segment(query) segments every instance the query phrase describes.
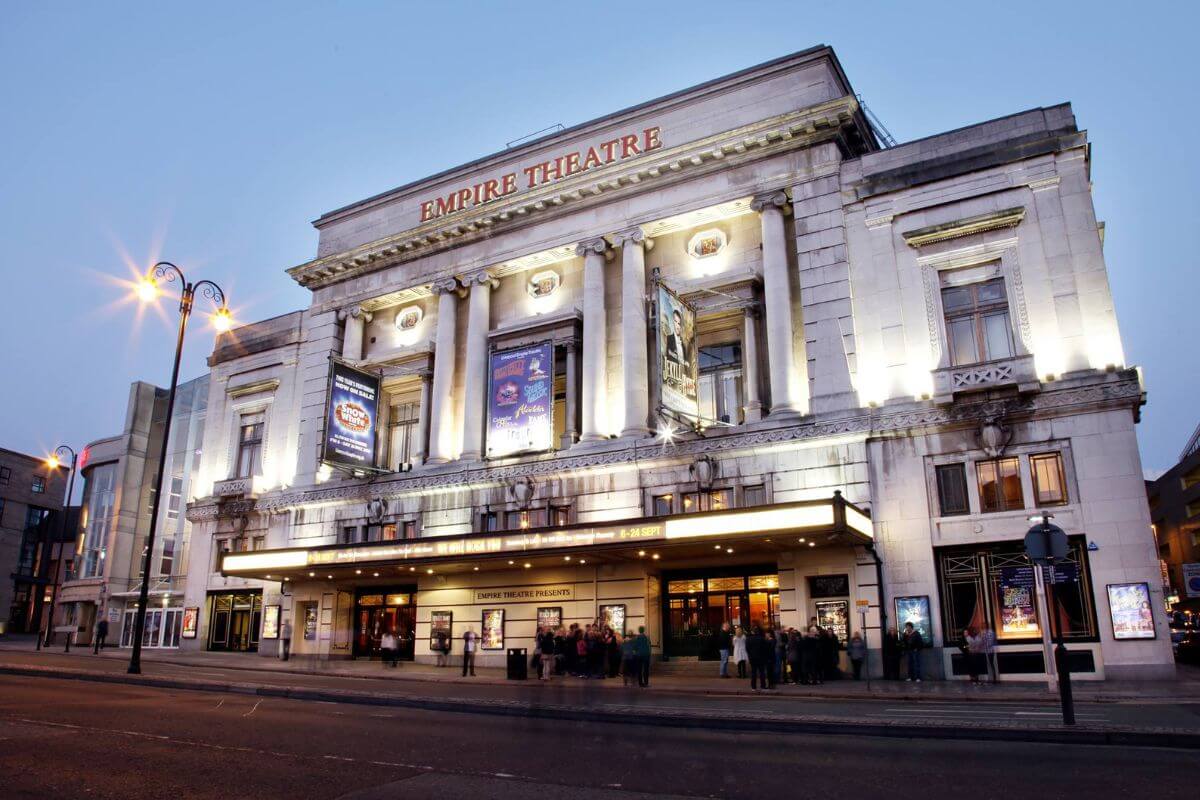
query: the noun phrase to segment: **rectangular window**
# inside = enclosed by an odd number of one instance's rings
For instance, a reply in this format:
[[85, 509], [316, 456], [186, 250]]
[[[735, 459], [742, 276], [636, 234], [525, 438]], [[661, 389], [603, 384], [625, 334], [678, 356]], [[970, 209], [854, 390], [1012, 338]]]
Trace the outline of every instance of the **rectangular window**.
[[652, 497], [653, 511], [653, 516], [667, 516], [673, 513], [673, 494], [665, 494]]
[[969, 513], [969, 507], [964, 463], [956, 463], [937, 466], [935, 470], [937, 482], [940, 515], [945, 516]]
[[2, 498], [0, 498], [0, 527], [4, 526], [3, 525], [3, 514], [5, 506], [5, 500]]
[[1060, 453], [1030, 455], [1030, 465], [1036, 502], [1038, 506], [1067, 504], [1068, 500], [1065, 482], [1062, 457]]
[[740, 342], [699, 347], [699, 378], [697, 387], [700, 419], [734, 425], [742, 423], [743, 392], [742, 387], [742, 351]]
[[1024, 507], [1020, 476], [1019, 459], [1015, 457], [976, 462], [981, 511], [985, 513], [1020, 509]]
[[36, 494], [44, 493], [46, 486], [44, 477], [34, 475], [32, 481], [31, 491]]
[[236, 477], [251, 477], [261, 474], [262, 464], [262, 455], [263, 433], [265, 417], [262, 412], [252, 414], [243, 414], [240, 419], [237, 470]]
[[761, 484], [757, 485], [746, 486], [743, 491], [743, 506], [750, 507], [764, 505], [766, 502], [765, 486]]
[[1003, 278], [996, 278], [978, 283], [942, 288], [942, 299], [948, 342], [953, 364], [957, 366], [1012, 357], [1014, 350], [1008, 307]]
[[257, 551], [266, 549], [266, 536], [254, 536], [252, 542], [252, 549]]
[[480, 530], [486, 532], [493, 532], [499, 529], [499, 520], [497, 512], [492, 511], [488, 511], [481, 514]]
[[402, 529], [404, 539], [409, 540], [417, 538], [417, 524], [415, 520], [410, 520], [403, 522]]
[[397, 533], [397, 526], [394, 524], [386, 524], [381, 527], [381, 532], [380, 537], [381, 541], [392, 541], [396, 539]]
[[340, 542], [342, 544], [353, 544], [357, 542], [357, 526], [344, 526], [341, 531]]
[[550, 506], [550, 526], [564, 526], [569, 524], [569, 506]]
[[717, 489], [709, 492], [708, 497], [708, 510], [714, 511], [725, 510], [729, 509], [733, 507], [731, 489]]
[[700, 493], [692, 492], [682, 494], [682, 513], [693, 513], [701, 510], [700, 503]]
[[231, 551], [230, 539], [220, 539], [215, 542], [214, 562], [212, 572], [220, 572], [222, 557]]
[[163, 540], [162, 552], [159, 563], [159, 574], [162, 578], [171, 576], [174, 564], [174, 557], [175, 543], [174, 539], [167, 538]]
[[171, 478], [168, 500], [168, 505], [166, 511], [166, 518], [173, 521], [179, 518], [182, 501], [183, 485], [183, 477], [180, 475]]
[[11, 469], [8, 467], [0, 467], [0, 485], [8, 485], [11, 479]]
[[413, 463], [416, 454], [420, 449], [418, 438], [419, 424], [419, 395], [411, 398], [406, 397], [401, 402], [394, 399], [390, 407], [389, 436], [391, 452], [390, 456], [391, 468], [398, 471], [410, 467]]

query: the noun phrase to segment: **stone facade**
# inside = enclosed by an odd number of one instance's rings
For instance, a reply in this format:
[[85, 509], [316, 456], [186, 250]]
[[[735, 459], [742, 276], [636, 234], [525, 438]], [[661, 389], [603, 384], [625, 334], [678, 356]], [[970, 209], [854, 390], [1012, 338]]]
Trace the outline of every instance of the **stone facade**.
[[42, 564], [47, 542], [56, 541], [67, 477], [66, 469], [51, 469], [44, 459], [0, 448], [0, 577], [0, 624], [6, 632], [30, 632], [36, 624], [36, 586], [40, 580], [47, 580], [49, 565]]
[[[1066, 616], [1083, 678], [1165, 675], [1172, 669], [1166, 639], [1115, 640], [1104, 585], [1154, 580], [1157, 570], [1134, 433], [1143, 387], [1123, 358], [1088, 182], [1088, 148], [1068, 105], [1039, 109], [882, 150], [831, 50], [816, 47], [476, 161], [321, 216], [317, 258], [288, 271], [313, 294], [310, 308], [223, 336], [213, 356], [204, 454], [191, 507], [193, 557], [184, 604], [198, 610], [198, 635], [183, 646], [227, 645], [239, 601], [254, 626], [277, 612], [297, 654], [336, 657], [366, 654], [376, 594], [407, 600], [415, 658], [429, 659], [432, 612], [453, 612], [453, 637], [480, 628], [480, 613], [523, 587], [557, 586], [564, 622], [589, 623], [607, 603], [623, 605], [627, 628], [646, 624], [658, 653], [669, 655], [692, 620], [689, 599], [672, 595], [672, 576], [745, 574], [769, 587], [772, 606], [757, 617], [726, 604], [726, 619], [794, 626], [825, 610], [819, 576], [847, 576], [838, 597], [875, 654], [902, 597], [930, 598], [928, 670], [953, 675], [959, 624], [1004, 624], [1005, 678], [1042, 678], [1040, 625], [1005, 618], [996, 582], [1038, 508], [1052, 502], [1056, 521], [1072, 535], [1082, 578]], [[715, 521], [729, 508], [806, 508], [824, 502], [842, 522], [805, 537], [787, 527], [732, 529], [708, 553], [655, 540], [652, 547], [555, 549], [552, 556], [384, 557], [347, 568], [392, 539], [467, 548], [494, 530], [583, 533], [612, 525], [670, 525], [696, 511]], [[555, 351], [555, 446], [546, 452], [487, 458], [488, 353], [548, 341]], [[371, 470], [340, 470], [322, 462], [331, 357], [381, 378], [378, 459]], [[660, 282], [695, 310], [703, 414], [694, 427], [666, 419], [661, 406], [655, 287]], [[529, 646], [538, 602], [504, 602], [506, 640]], [[967, 561], [978, 566], [976, 607], [954, 602]], [[238, 648], [274, 655], [277, 641], [256, 630]], [[213, 553], [224, 548], [261, 554], [235, 570]], [[261, 461], [239, 443], [262, 419]], [[844, 521], [857, 508], [870, 511], [865, 534]]]

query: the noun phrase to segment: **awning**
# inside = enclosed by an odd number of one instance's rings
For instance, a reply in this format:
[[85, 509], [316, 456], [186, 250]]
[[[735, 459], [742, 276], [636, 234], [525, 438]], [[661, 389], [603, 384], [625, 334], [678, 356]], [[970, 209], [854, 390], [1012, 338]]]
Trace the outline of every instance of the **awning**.
[[220, 570], [223, 575], [279, 581], [316, 578], [379, 577], [383, 574], [451, 572], [540, 566], [562, 562], [590, 563], [712, 555], [714, 550], [749, 552], [777, 552], [807, 546], [869, 544], [873, 539], [872, 523], [867, 514], [835, 493], [833, 498], [742, 509], [637, 518], [534, 529], [307, 548], [289, 548], [223, 555]]

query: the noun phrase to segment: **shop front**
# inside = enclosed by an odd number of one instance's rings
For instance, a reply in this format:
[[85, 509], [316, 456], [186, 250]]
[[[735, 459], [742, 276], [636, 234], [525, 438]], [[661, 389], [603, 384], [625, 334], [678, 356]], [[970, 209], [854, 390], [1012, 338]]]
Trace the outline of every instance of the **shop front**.
[[[142, 647], [156, 649], [179, 647], [183, 609], [179, 607], [170, 607], [161, 606], [148, 608], [143, 629]], [[132, 647], [137, 615], [136, 607], [123, 611], [120, 641], [120, 646], [126, 648]]]
[[361, 588], [356, 592], [354, 613], [355, 633], [353, 644], [353, 657], [358, 658], [375, 658], [381, 656], [381, 645], [383, 634], [390, 632], [397, 637], [399, 645], [397, 658], [401, 660], [413, 661], [415, 651], [417, 586], [410, 584], [401, 586], [377, 588]]
[[733, 628], [741, 627], [748, 631], [754, 628], [777, 628], [780, 623], [779, 581], [776, 563], [758, 565], [670, 571], [664, 573], [661, 580], [663, 603], [663, 653], [665, 657], [699, 658], [703, 660], [716, 660], [719, 656], [715, 641], [716, 634], [726, 622]]
[[262, 618], [262, 594], [260, 590], [224, 593], [210, 593], [208, 597], [209, 618], [207, 649], [217, 651], [256, 652], [258, 648]]

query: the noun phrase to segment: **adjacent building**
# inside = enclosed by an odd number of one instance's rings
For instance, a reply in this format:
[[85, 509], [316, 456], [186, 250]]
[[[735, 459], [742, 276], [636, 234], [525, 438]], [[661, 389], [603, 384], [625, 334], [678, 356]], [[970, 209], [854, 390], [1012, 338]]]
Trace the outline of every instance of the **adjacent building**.
[[1200, 427], [1198, 427], [1181, 453], [1177, 464], [1157, 479], [1147, 483], [1150, 511], [1161, 565], [1163, 590], [1172, 609], [1200, 612]]
[[[1061, 623], [1079, 678], [1165, 677], [1174, 671], [1161, 608], [1161, 583], [1134, 431], [1144, 387], [1124, 358], [1090, 191], [1090, 144], [1068, 104], [1034, 109], [898, 146], [882, 147], [832, 49], [817, 46], [476, 160], [320, 216], [317, 256], [287, 273], [312, 294], [309, 308], [222, 335], [212, 356], [203, 444], [189, 504], [191, 556], [184, 596], [173, 578], [166, 597], [183, 612], [180, 646], [275, 655], [284, 636], [298, 657], [372, 657], [386, 629], [400, 634], [405, 658], [431, 661], [438, 632], [449, 633], [456, 658], [468, 630], [481, 636], [481, 664], [502, 664], [508, 646], [528, 647], [539, 626], [602, 621], [628, 631], [645, 626], [658, 658], [710, 658], [719, 625], [795, 627], [815, 618], [844, 637], [861, 630], [877, 664], [881, 638], [910, 620], [928, 636], [931, 674], [963, 676], [956, 641], [968, 626], [996, 629], [1002, 679], [1044, 679], [1048, 623]], [[1029, 517], [1049, 512], [1070, 537], [1069, 563], [1050, 612], [1025, 567], [1022, 544]], [[100, 606], [132, 592], [135, 530], [119, 535], [114, 531], [85, 536], [84, 564], [115, 557], [127, 573], [103, 600], [90, 585], [79, 604]], [[104, 507], [92, 465], [89, 533]], [[118, 465], [107, 491], [124, 486]]]
[[[92, 442], [82, 451], [79, 468], [83, 479], [82, 508], [73, 566], [57, 595], [56, 624], [76, 626], [76, 642], [91, 643], [99, 619], [109, 620], [108, 645], [131, 646], [134, 616], [143, 579], [144, 557], [166, 415], [167, 391], [142, 381], [132, 384], [122, 433]], [[161, 506], [155, 549], [151, 557], [150, 596], [142, 646], [150, 648], [178, 648], [182, 617], [182, 595], [188, 567], [187, 558], [190, 529], [184, 510], [192, 495], [192, 477], [200, 461], [208, 393], [207, 375], [178, 386], [163, 484], [166, 497]]]
[[41, 605], [38, 601], [38, 587], [49, 587], [53, 563], [57, 560], [53, 551], [63, 529], [61, 516], [67, 480], [66, 470], [53, 468], [42, 458], [0, 448], [0, 632], [31, 633], [37, 630]]

